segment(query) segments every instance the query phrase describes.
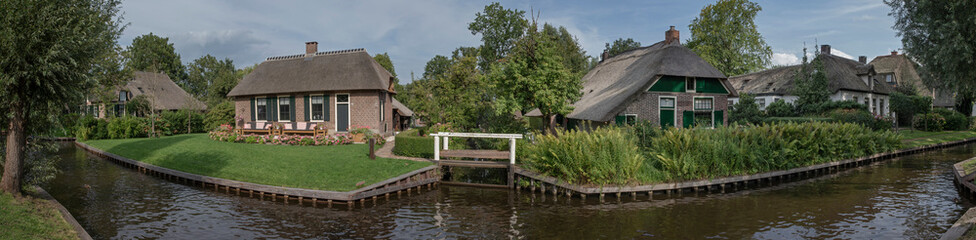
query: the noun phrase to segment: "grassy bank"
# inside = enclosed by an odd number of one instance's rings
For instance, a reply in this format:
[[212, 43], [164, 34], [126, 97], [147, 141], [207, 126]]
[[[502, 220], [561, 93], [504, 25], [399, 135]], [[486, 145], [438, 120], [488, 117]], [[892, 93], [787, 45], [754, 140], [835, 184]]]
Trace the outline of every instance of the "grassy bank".
[[368, 157], [368, 145], [361, 144], [329, 146], [293, 146], [250, 144], [221, 142], [212, 140], [205, 134], [189, 134], [150, 139], [143, 138], [139, 139], [93, 140], [84, 143], [97, 148], [132, 159], [171, 169], [202, 175], [268, 185], [312, 189], [338, 191], [348, 191], [357, 189], [357, 183], [365, 181], [360, 187], [375, 183], [431, 165], [431, 163], [396, 159], [378, 158], [372, 161]]
[[976, 137], [976, 132], [970, 131], [949, 131], [935, 132], [917, 131], [903, 130], [898, 132], [902, 137], [902, 141], [905, 148], [909, 148], [929, 145], [966, 139]]
[[28, 197], [20, 199], [13, 198], [12, 195], [5, 193], [0, 193], [0, 239], [78, 239], [77, 235], [72, 228], [62, 217], [53, 204], [45, 200]]

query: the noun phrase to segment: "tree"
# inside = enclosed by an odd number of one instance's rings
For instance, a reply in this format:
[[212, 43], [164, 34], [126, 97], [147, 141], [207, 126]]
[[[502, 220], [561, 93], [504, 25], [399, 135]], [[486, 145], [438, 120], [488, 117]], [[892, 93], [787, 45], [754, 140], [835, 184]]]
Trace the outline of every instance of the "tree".
[[782, 99], [778, 99], [769, 104], [765, 109], [766, 115], [773, 117], [792, 117], [796, 115], [795, 110], [792, 104], [788, 103]]
[[121, 19], [116, 18], [120, 2], [112, 0], [96, 0], [80, 1], [69, 4], [54, 0], [0, 0], [0, 53], [0, 104], [4, 113], [3, 121], [7, 123], [6, 145], [3, 172], [0, 189], [16, 196], [20, 194], [28, 135], [42, 135], [49, 131], [55, 115], [60, 113], [59, 108], [79, 103], [83, 94], [95, 84], [93, 65], [99, 62], [99, 57], [111, 52], [122, 29]]
[[769, 65], [772, 52], [762, 36], [758, 31], [754, 21], [757, 13], [763, 9], [756, 3], [745, 0], [719, 0], [717, 3], [704, 6], [699, 16], [695, 18], [689, 26], [692, 36], [685, 45], [727, 76], [739, 75], [763, 69], [764, 66]]
[[215, 105], [227, 99], [226, 95], [239, 81], [232, 59], [226, 58], [223, 60], [219, 60], [215, 57], [208, 54], [195, 60], [191, 63], [187, 65], [188, 73], [188, 79], [184, 81], [183, 88], [189, 93], [198, 99], [202, 99], [210, 105]]
[[737, 103], [733, 105], [729, 112], [729, 121], [732, 122], [742, 124], [760, 124], [764, 118], [762, 110], [761, 112], [758, 105], [755, 101], [755, 97], [750, 94], [741, 94]]
[[550, 133], [555, 133], [555, 118], [557, 114], [567, 114], [572, 111], [571, 103], [577, 101], [581, 96], [582, 85], [579, 74], [575, 74], [568, 68], [564, 64], [558, 43], [544, 33], [537, 33], [535, 23], [526, 35], [516, 43], [515, 48], [505, 62], [491, 72], [490, 78], [496, 89], [495, 110], [497, 114], [507, 114], [535, 109], [539, 109], [544, 117], [544, 124]]
[[609, 56], [614, 56], [632, 49], [638, 48], [642, 45], [636, 41], [631, 38], [624, 39], [620, 38], [612, 42], [614, 43], [606, 43], [604, 52], [608, 52]]
[[820, 57], [820, 51], [815, 51], [816, 58], [810, 64], [806, 55], [806, 48], [804, 48], [802, 61], [800, 67], [794, 74], [794, 87], [791, 92], [799, 98], [794, 102], [797, 110], [801, 113], [817, 113], [824, 109], [818, 109], [822, 104], [828, 102], [831, 93], [828, 87], [828, 80], [826, 76], [826, 70]]
[[481, 34], [483, 44], [480, 48], [480, 58], [479, 65], [482, 70], [487, 71], [489, 67], [507, 55], [512, 47], [515, 41], [521, 38], [528, 26], [528, 21], [524, 16], [524, 11], [513, 9], [505, 9], [500, 3], [496, 2], [484, 7], [483, 12], [477, 13], [474, 21], [470, 23], [468, 28], [473, 35]]
[[547, 23], [543, 25], [542, 34], [549, 38], [550, 41], [554, 44], [555, 52], [561, 59], [562, 64], [572, 73], [581, 75], [587, 71], [588, 58], [585, 51], [578, 42], [578, 39], [568, 32], [568, 31], [565, 27], [561, 26], [557, 28]]
[[132, 44], [127, 49], [128, 67], [135, 71], [160, 71], [165, 73], [174, 81], [190, 93], [190, 91], [187, 87], [187, 75], [183, 66], [180, 55], [176, 53], [173, 44], [168, 42], [168, 38], [161, 37], [150, 33], [134, 38]]
[[430, 60], [426, 63], [424, 72], [422, 78], [427, 79], [431, 79], [444, 73], [445, 73], [451, 64], [451, 60], [444, 56], [440, 55], [436, 55]]
[[394, 65], [390, 57], [387, 52], [386, 54], [385, 52], [381, 54], [377, 54], [373, 57], [375, 61], [376, 61], [385, 69], [395, 78], [397, 78], [397, 75], [395, 71]]
[[924, 1], [884, 0], [893, 10], [888, 14], [896, 19], [893, 28], [901, 38], [905, 52], [921, 64], [920, 72], [928, 72], [932, 77], [922, 77], [928, 86], [944, 86], [948, 89], [976, 89], [976, 59], [976, 30], [976, 22], [973, 18], [976, 14], [976, 2], [969, 0]]
[[890, 100], [890, 110], [895, 113], [897, 123], [901, 125], [911, 124], [911, 121], [915, 115], [928, 113], [931, 107], [932, 101], [933, 101], [931, 97], [915, 95], [907, 95], [899, 92], [891, 93]]

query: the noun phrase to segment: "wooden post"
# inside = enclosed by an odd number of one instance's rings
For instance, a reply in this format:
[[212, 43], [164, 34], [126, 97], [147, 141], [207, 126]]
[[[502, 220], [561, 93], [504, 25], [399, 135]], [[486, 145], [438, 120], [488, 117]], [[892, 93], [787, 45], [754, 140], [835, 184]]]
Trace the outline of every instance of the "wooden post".
[[449, 150], [449, 140], [448, 136], [444, 136], [443, 139], [444, 143], [443, 146], [443, 150]]
[[370, 138], [369, 141], [369, 157], [371, 160], [375, 160], [376, 156], [375, 157], [375, 152], [374, 147], [376, 142], [375, 138]]
[[436, 135], [434, 135], [434, 159], [435, 161], [439, 161], [440, 159], [440, 138]]

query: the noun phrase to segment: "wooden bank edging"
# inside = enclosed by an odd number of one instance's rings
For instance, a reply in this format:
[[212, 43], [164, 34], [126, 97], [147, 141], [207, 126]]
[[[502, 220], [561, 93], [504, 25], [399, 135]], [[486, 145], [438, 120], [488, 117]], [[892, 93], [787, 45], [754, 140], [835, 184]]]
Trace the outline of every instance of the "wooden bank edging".
[[392, 192], [398, 195], [405, 191], [409, 194], [415, 187], [418, 192], [425, 185], [430, 189], [440, 180], [440, 173], [438, 167], [434, 165], [415, 170], [405, 174], [351, 191], [345, 192], [283, 187], [259, 184], [199, 175], [161, 167], [127, 158], [92, 147], [84, 143], [75, 141], [75, 144], [94, 155], [113, 161], [125, 167], [131, 168], [145, 174], [162, 178], [174, 182], [214, 189], [219, 192], [222, 188], [227, 193], [234, 191], [238, 195], [246, 194], [252, 197], [258, 194], [263, 200], [266, 195], [271, 197], [272, 201], [282, 197], [286, 203], [291, 199], [296, 199], [300, 205], [307, 201], [315, 205], [319, 203], [327, 203], [330, 207], [334, 201], [340, 201], [352, 206], [357, 199], [363, 202], [368, 198], [375, 200], [378, 196], [383, 195], [388, 198]]
[[33, 187], [37, 192], [40, 197], [50, 202], [56, 206], [57, 210], [61, 215], [64, 220], [71, 226], [77, 235], [81, 240], [91, 240], [93, 239], [90, 235], [73, 216], [68, 210], [47, 192], [43, 188], [36, 186]]
[[[714, 190], [719, 190], [724, 193], [728, 187], [731, 190], [747, 187], [751, 184], [756, 187], [762, 186], [764, 182], [772, 185], [776, 182], [783, 182], [827, 174], [846, 169], [853, 168], [901, 156], [968, 143], [976, 141], [976, 137], [961, 140], [911, 148], [876, 154], [859, 158], [849, 159], [790, 169], [755, 174], [709, 179], [635, 186], [617, 186], [591, 187], [574, 184], [518, 167], [514, 168], [516, 182], [527, 179], [529, 191], [536, 191], [537, 185], [541, 192], [569, 196], [578, 195], [582, 197], [589, 195], [598, 195], [602, 198], [606, 194], [614, 194], [618, 196], [628, 193], [635, 197], [639, 193], [645, 193], [652, 196], [656, 191], [668, 194], [679, 193], [684, 190], [710, 192]], [[515, 188], [522, 188], [517, 183]]]
[[[970, 197], [976, 197], [976, 185], [973, 184], [973, 180], [976, 179], [976, 172], [967, 174], [965, 172], [964, 164], [972, 161], [976, 161], [976, 157], [953, 164], [954, 181], [955, 185], [961, 194]], [[964, 235], [974, 226], [976, 226], [976, 207], [967, 210], [967, 212], [956, 221], [940, 238], [942, 240], [952, 240], [961, 238]]]

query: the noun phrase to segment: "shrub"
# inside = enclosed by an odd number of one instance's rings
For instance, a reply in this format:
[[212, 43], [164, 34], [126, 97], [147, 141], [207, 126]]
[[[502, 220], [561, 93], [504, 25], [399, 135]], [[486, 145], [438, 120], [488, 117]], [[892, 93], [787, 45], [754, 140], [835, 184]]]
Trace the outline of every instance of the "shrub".
[[917, 114], [923, 114], [928, 113], [932, 102], [932, 98], [927, 96], [907, 95], [900, 93], [892, 93], [890, 100], [890, 110], [896, 114], [898, 122], [902, 125], [906, 125], [912, 123], [913, 117]]
[[890, 130], [893, 124], [891, 118], [883, 117], [870, 113], [865, 110], [853, 109], [837, 109], [830, 112], [828, 116], [832, 119], [838, 122], [851, 123], [859, 124], [870, 128], [877, 131]]
[[791, 117], [796, 116], [796, 111], [792, 104], [788, 103], [781, 99], [778, 99], [766, 107], [765, 111], [768, 116], [773, 117]]
[[935, 113], [928, 113], [926, 114], [919, 114], [915, 116], [912, 122], [912, 127], [919, 130], [926, 131], [942, 131], [944, 128], [946, 123], [945, 119], [942, 115]]
[[932, 113], [940, 114], [945, 120], [944, 130], [967, 130], [969, 127], [969, 119], [963, 114], [952, 110], [941, 108], [932, 109]]
[[418, 136], [418, 129], [411, 129], [400, 133], [395, 136], [393, 153], [400, 156], [428, 158], [433, 158], [433, 153], [434, 141], [433, 137], [425, 136]]
[[971, 116], [969, 122], [970, 122], [969, 129], [971, 131], [976, 131], [976, 118], [972, 117]]
[[765, 119], [765, 123], [773, 124], [782, 123], [794, 123], [815, 122], [835, 122], [837, 121], [831, 118], [817, 117], [773, 117]]
[[729, 109], [729, 123], [749, 124], [747, 123], [756, 124], [763, 122], [764, 114], [759, 108], [755, 101], [754, 95], [746, 94], [741, 94], [739, 98], [740, 100]]
[[230, 101], [224, 101], [216, 105], [210, 107], [205, 115], [203, 122], [204, 122], [203, 127], [206, 129], [212, 129], [216, 128], [221, 125], [234, 125], [235, 115], [234, 107], [234, 103]]
[[637, 181], [648, 181], [665, 180], [652, 169], [646, 169], [645, 158], [636, 144], [636, 140], [632, 134], [615, 127], [598, 128], [590, 132], [571, 130], [557, 130], [557, 135], [542, 135], [537, 137], [534, 144], [528, 144], [524, 149], [524, 162], [526, 167], [546, 175], [559, 177], [574, 183], [615, 184], [625, 184]]

